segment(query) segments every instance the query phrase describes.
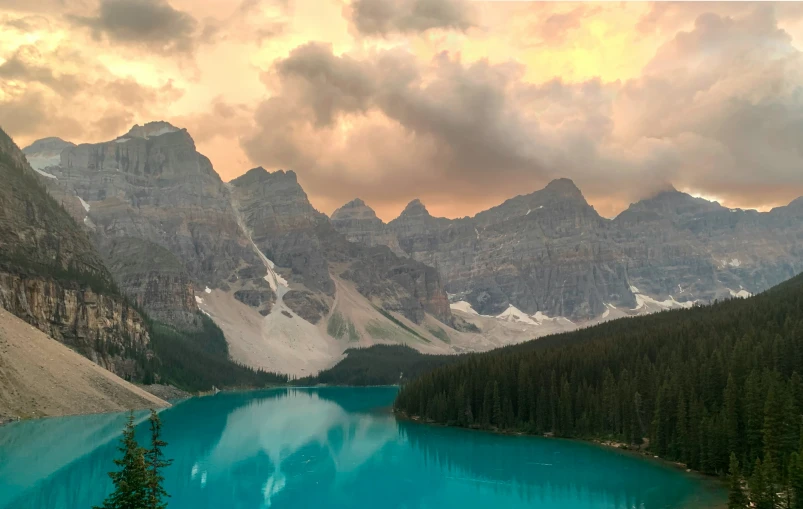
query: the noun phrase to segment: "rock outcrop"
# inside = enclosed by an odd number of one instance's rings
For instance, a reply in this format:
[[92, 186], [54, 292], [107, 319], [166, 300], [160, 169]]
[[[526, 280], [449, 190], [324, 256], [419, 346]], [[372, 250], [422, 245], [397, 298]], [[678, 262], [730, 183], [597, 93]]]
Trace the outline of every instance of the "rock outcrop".
[[369, 246], [387, 245], [396, 255], [406, 256], [399, 246], [397, 237], [387, 230], [382, 220], [377, 217], [375, 212], [360, 199], [355, 199], [335, 211], [331, 217], [331, 221], [336, 230], [343, 232], [348, 232], [348, 240]]
[[142, 372], [142, 362], [149, 357], [149, 334], [140, 314], [118, 295], [110, 295], [96, 292], [79, 284], [26, 274], [12, 274], [0, 271], [0, 306], [60, 342], [70, 347], [99, 365], [125, 379], [136, 379]]
[[151, 318], [174, 325], [185, 331], [200, 331], [202, 326], [194, 293], [195, 288], [191, 278], [180, 262], [170, 251], [149, 241], [130, 237], [109, 237], [97, 236], [99, 250], [107, 266], [114, 276], [124, 294], [141, 308], [145, 309]]

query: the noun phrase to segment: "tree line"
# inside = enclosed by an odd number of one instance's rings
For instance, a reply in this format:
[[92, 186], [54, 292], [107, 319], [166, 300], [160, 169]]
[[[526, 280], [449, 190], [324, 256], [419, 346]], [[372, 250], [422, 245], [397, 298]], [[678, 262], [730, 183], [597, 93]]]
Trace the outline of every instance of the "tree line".
[[803, 276], [799, 276], [751, 299], [734, 299], [688, 310], [669, 311], [646, 317], [623, 319], [570, 333], [552, 336], [546, 349], [536, 341], [498, 351], [469, 356], [456, 363], [440, 367], [402, 386], [394, 406], [401, 413], [449, 425], [590, 439], [607, 439], [646, 449], [659, 456], [707, 474], [725, 475], [731, 472], [733, 507], [745, 507], [749, 500], [758, 508], [790, 507], [803, 508], [803, 473], [801, 421], [803, 410]]

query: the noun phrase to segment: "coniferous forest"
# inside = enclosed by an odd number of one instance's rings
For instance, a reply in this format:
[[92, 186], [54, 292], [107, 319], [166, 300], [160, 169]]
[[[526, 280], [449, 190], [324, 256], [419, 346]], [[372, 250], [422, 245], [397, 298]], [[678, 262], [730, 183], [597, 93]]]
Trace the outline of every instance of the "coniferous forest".
[[803, 433], [803, 274], [753, 298], [729, 300], [687, 310], [668, 311], [644, 317], [623, 319], [548, 338], [548, 349], [535, 341], [484, 354], [473, 355], [423, 375], [402, 387], [395, 403], [396, 412], [449, 425], [590, 439], [608, 439], [642, 447], [665, 459], [680, 462], [706, 474], [731, 475], [731, 507], [743, 507], [750, 500], [757, 508], [803, 507]]

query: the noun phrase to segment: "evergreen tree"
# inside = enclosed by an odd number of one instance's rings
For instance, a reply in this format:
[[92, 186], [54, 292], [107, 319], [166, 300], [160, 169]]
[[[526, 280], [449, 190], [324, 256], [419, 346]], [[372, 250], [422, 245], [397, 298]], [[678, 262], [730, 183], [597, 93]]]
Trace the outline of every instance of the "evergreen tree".
[[172, 460], [166, 460], [162, 449], [168, 444], [161, 439], [161, 421], [157, 413], [152, 408], [150, 416], [151, 447], [145, 454], [148, 471], [147, 498], [147, 509], [166, 509], [167, 503], [162, 501], [169, 496], [163, 487], [164, 477], [162, 473], [164, 468], [172, 464]]
[[796, 452], [791, 455], [789, 481], [790, 487], [791, 503], [790, 507], [793, 509], [803, 509], [803, 455], [797, 452]]
[[493, 413], [492, 417], [494, 426], [501, 428], [503, 424], [503, 416], [501, 403], [500, 399], [500, 395], [499, 386], [498, 382], [494, 382], [493, 393]]
[[133, 412], [130, 412], [123, 433], [118, 451], [122, 454], [122, 458], [113, 460], [115, 464], [120, 467], [119, 471], [109, 473], [115, 490], [107, 497], [102, 506], [94, 509], [144, 509], [148, 507], [148, 492], [149, 474], [146, 466], [145, 455], [146, 451], [138, 445], [135, 436]]
[[738, 461], [734, 452], [730, 456], [729, 479], [728, 509], [743, 509], [748, 506], [748, 501], [742, 486], [742, 479]]

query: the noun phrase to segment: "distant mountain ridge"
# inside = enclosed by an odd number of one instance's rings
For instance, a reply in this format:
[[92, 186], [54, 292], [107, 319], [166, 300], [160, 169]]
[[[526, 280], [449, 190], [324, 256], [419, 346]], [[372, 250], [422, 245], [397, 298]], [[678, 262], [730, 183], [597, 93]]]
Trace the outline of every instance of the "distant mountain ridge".
[[413, 200], [398, 217], [385, 225], [362, 200], [351, 202], [332, 213], [332, 224], [351, 240], [369, 245], [386, 245], [397, 252], [438, 268], [453, 302], [464, 301], [480, 314], [497, 315], [512, 307], [528, 315], [564, 316], [578, 321], [605, 314], [611, 307], [638, 311], [645, 302], [657, 303], [659, 308], [686, 307], [694, 303], [759, 292], [803, 271], [803, 235], [801, 199], [766, 213], [732, 209], [671, 189], [634, 204], [613, 219], [601, 218], [570, 179], [558, 179], [536, 192], [512, 198], [497, 206], [470, 217], [452, 219], [432, 217], [420, 200]]

